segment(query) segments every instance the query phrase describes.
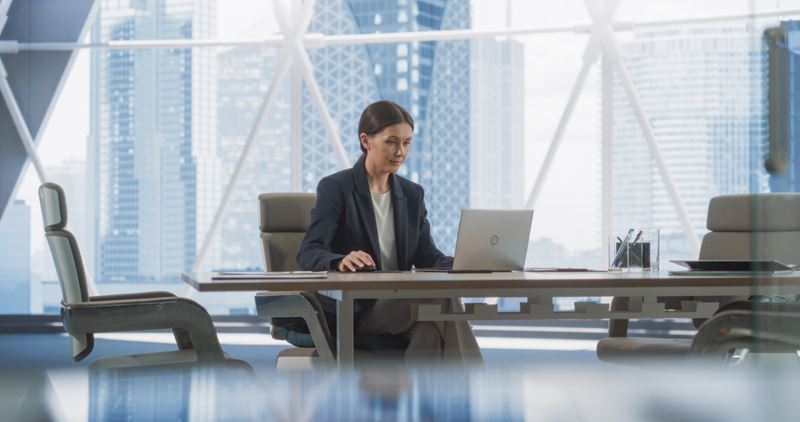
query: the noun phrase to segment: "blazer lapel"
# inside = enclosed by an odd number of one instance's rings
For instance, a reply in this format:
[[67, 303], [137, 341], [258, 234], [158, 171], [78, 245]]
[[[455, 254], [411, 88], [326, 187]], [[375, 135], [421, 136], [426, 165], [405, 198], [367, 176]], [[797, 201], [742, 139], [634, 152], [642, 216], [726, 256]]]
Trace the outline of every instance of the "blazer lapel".
[[372, 249], [373, 257], [377, 268], [381, 269], [380, 250], [378, 240], [377, 228], [375, 218], [369, 186], [367, 181], [363, 155], [356, 163], [353, 168], [355, 187], [356, 188], [354, 194], [360, 217], [361, 215], [363, 227], [365, 227], [367, 237]]
[[407, 252], [406, 248], [407, 246], [407, 222], [408, 218], [406, 197], [397, 176], [393, 174], [390, 175], [392, 206], [393, 206], [395, 238], [398, 268], [402, 270], [410, 269], [410, 265], [406, 264]]

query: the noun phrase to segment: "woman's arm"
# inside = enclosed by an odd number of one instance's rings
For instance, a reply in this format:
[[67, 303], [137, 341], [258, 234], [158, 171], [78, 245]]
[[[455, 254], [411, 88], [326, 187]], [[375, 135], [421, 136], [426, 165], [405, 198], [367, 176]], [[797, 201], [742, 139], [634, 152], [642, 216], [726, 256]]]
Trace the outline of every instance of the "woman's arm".
[[335, 181], [326, 177], [321, 180], [317, 188], [316, 206], [311, 210], [311, 223], [303, 240], [296, 259], [299, 267], [304, 270], [311, 270], [322, 271], [335, 269], [332, 264], [344, 257], [344, 255], [332, 252], [332, 245], [344, 207], [341, 191]]
[[448, 256], [441, 252], [436, 246], [430, 232], [430, 225], [427, 216], [427, 212], [424, 200], [424, 190], [420, 189], [420, 197], [419, 201], [421, 221], [420, 222], [419, 243], [417, 251], [417, 255], [414, 264], [418, 268], [452, 268], [453, 262], [453, 257]]

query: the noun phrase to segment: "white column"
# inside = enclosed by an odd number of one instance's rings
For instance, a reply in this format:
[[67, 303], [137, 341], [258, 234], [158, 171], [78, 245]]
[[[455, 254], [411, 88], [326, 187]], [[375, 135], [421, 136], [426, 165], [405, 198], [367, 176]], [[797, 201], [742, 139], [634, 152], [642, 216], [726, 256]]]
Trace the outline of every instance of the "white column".
[[[605, 55], [602, 60], [602, 159], [601, 164], [602, 170], [602, 199], [601, 246], [601, 250], [608, 248], [608, 240], [612, 234], [612, 227], [613, 205], [612, 201], [613, 187], [612, 173], [613, 117], [613, 64]], [[606, 257], [602, 257], [604, 262]], [[609, 262], [605, 262], [606, 267]]]
[[[301, 128], [302, 122], [302, 79], [293, 65], [290, 74], [290, 139], [291, 151], [290, 155], [291, 167], [291, 191], [296, 192], [300, 191], [302, 183], [302, 176], [301, 172], [302, 166], [302, 132]], [[296, 1], [292, 3], [292, 13], [295, 20], [302, 12], [302, 2]]]
[[[292, 48], [293, 62], [296, 67], [295, 70], [301, 74], [304, 80], [317, 110], [321, 118], [328, 137], [333, 147], [340, 165], [343, 169], [351, 166], [347, 157], [346, 152], [339, 138], [339, 131], [337, 126], [330, 114], [324, 99], [315, 78], [313, 70], [313, 66], [308, 56], [302, 37], [297, 37], [289, 41]], [[305, 11], [304, 22], [304, 31], [310, 22], [315, 2], [314, 0], [307, 0], [304, 5]], [[287, 14], [285, 8], [281, 4], [276, 2], [276, 16], [279, 22], [287, 20]]]
[[301, 128], [302, 122], [302, 79], [296, 72], [292, 72], [290, 76], [290, 121], [291, 165], [291, 191], [296, 192], [300, 191], [302, 184], [302, 138], [301, 140], [302, 132]]

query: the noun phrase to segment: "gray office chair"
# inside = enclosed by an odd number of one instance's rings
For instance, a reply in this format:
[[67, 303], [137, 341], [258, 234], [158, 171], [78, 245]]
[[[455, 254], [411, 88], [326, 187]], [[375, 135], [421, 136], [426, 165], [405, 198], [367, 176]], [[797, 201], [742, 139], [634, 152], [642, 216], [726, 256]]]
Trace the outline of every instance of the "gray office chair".
[[[256, 295], [255, 300], [258, 315], [271, 319], [270, 331], [273, 338], [286, 341], [297, 347], [279, 352], [277, 364], [278, 369], [303, 369], [315, 366], [330, 366], [335, 365], [334, 343], [321, 306], [315, 296], [310, 292], [279, 293], [261, 292]], [[260, 213], [260, 228], [266, 271], [293, 271], [299, 269], [296, 263], [296, 256], [310, 222], [310, 213], [315, 204], [316, 196], [312, 193], [266, 193], [259, 195]], [[298, 319], [302, 320], [308, 330], [296, 330]]]
[[796, 363], [797, 353], [800, 348], [800, 304], [794, 303], [739, 301], [728, 304], [700, 327], [691, 344], [691, 354], [700, 357], [721, 358], [723, 363], [728, 363], [738, 350], [747, 349], [749, 354], [756, 356], [772, 355], [780, 352]]
[[[318, 300], [312, 292], [275, 293], [263, 292], [257, 294], [255, 300], [258, 315], [267, 318], [271, 318], [271, 334], [273, 338], [286, 341], [296, 347], [279, 352], [277, 369], [308, 369], [315, 366], [329, 366], [335, 364], [335, 341], [326, 317]], [[316, 195], [312, 193], [265, 193], [259, 195], [260, 211], [260, 234], [262, 241], [266, 271], [298, 271], [296, 257], [310, 222], [310, 214], [316, 203]], [[391, 357], [407, 348], [408, 342], [400, 337], [384, 335], [357, 336], [355, 347], [360, 351], [357, 356], [365, 357], [364, 351], [380, 351], [380, 357]]]
[[94, 343], [94, 333], [164, 329], [172, 329], [179, 351], [153, 353], [100, 359], [92, 364], [104, 362], [105, 366], [127, 366], [190, 362], [224, 362], [225, 358], [210, 316], [203, 307], [191, 300], [177, 297], [170, 292], [151, 292], [97, 296], [90, 296], [87, 288], [85, 271], [76, 239], [67, 229], [67, 207], [63, 188], [53, 183], [44, 183], [38, 190], [46, 236], [62, 290], [61, 314], [64, 328], [71, 338], [73, 360], [80, 361], [91, 353]]
[[[764, 194], [724, 195], [710, 199], [707, 217], [707, 227], [710, 231], [703, 238], [698, 259], [720, 259], [743, 260], [753, 259], [778, 260], [787, 264], [800, 264], [800, 193], [766, 193]], [[598, 342], [597, 355], [603, 361], [625, 363], [644, 358], [661, 357], [672, 358], [686, 356], [692, 348], [693, 339], [627, 337], [628, 319], [609, 320], [608, 337]], [[658, 299], [669, 309], [680, 309], [680, 300], [695, 300], [691, 297]], [[611, 310], [627, 310], [627, 298], [615, 297], [612, 301]], [[721, 308], [735, 300], [747, 298], [718, 297], [705, 299], [719, 302]], [[704, 322], [696, 319], [695, 324], [698, 328]]]

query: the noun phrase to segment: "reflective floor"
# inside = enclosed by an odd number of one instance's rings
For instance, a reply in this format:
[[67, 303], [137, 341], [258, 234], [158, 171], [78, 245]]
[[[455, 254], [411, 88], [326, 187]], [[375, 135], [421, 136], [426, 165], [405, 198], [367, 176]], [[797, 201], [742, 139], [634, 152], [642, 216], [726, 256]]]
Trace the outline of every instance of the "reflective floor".
[[688, 362], [642, 369], [575, 364], [557, 365], [503, 366], [475, 368], [366, 368], [348, 372], [280, 373], [255, 371], [246, 363], [234, 362], [224, 366], [103, 367], [94, 364], [84, 368], [1, 368], [0, 395], [4, 420], [261, 420], [294, 421], [341, 420], [430, 421], [514, 421], [518, 420], [569, 421], [754, 421], [797, 420], [800, 413], [800, 369], [795, 365], [766, 365], [759, 368], [719, 368], [716, 364]]

